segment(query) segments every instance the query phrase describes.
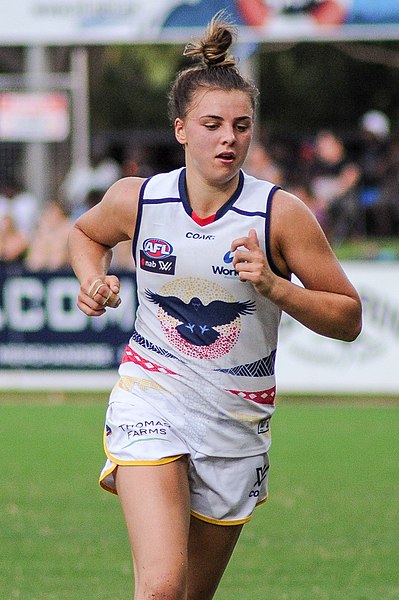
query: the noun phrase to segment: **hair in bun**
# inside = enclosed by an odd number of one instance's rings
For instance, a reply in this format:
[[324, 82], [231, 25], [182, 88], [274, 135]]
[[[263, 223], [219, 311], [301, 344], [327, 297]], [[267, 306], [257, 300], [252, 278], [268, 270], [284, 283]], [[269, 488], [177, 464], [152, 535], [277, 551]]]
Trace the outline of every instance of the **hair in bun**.
[[209, 67], [216, 66], [231, 67], [236, 65], [236, 60], [234, 56], [228, 55], [229, 49], [237, 36], [237, 29], [230, 23], [224, 20], [225, 15], [225, 11], [219, 11], [212, 19], [207, 28], [203, 38], [195, 42], [191, 42], [186, 45], [183, 55], [193, 57], [198, 57], [205, 66]]
[[229, 54], [229, 50], [237, 36], [237, 29], [227, 18], [225, 11], [219, 11], [211, 20], [202, 38], [197, 41], [191, 42], [186, 45], [183, 55], [196, 59], [197, 64], [180, 71], [172, 84], [168, 98], [168, 110], [170, 119], [172, 123], [178, 118], [185, 118], [194, 93], [200, 88], [222, 89], [227, 91], [238, 90], [247, 93], [255, 110], [256, 100], [259, 93], [255, 85], [240, 74], [237, 68], [237, 62], [234, 56]]

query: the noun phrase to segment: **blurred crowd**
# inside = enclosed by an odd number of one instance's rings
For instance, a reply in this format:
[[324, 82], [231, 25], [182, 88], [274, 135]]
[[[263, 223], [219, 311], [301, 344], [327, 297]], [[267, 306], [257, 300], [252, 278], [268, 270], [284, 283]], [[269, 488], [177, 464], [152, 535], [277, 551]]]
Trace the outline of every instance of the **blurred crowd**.
[[[347, 136], [329, 129], [320, 130], [313, 135], [299, 139], [269, 138], [260, 134], [251, 147], [244, 169], [247, 173], [277, 184], [298, 196], [315, 215], [333, 247], [348, 241], [362, 240], [377, 237], [395, 237], [399, 235], [399, 136], [393, 135], [388, 118], [380, 111], [369, 111], [363, 117], [356, 131]], [[89, 167], [74, 166], [67, 175], [59, 190], [57, 198], [45, 204], [13, 180], [0, 182], [0, 265], [19, 265], [31, 271], [53, 271], [69, 269], [67, 253], [67, 238], [71, 225], [78, 216], [101, 200], [106, 189], [120, 177], [136, 175], [146, 177], [159, 170], [159, 166], [152, 166], [147, 156], [130, 156], [121, 161], [106, 155], [95, 159]], [[130, 242], [118, 244], [115, 250], [112, 265], [115, 269], [134, 270]]]
[[399, 137], [392, 134], [389, 121], [381, 111], [369, 111], [362, 118], [358, 129], [346, 136], [329, 129], [319, 130], [312, 138], [302, 139], [297, 144], [256, 144], [249, 155], [245, 170], [261, 178], [269, 179], [295, 194], [305, 202], [318, 220], [333, 248], [347, 241], [386, 237], [396, 237], [399, 233]]

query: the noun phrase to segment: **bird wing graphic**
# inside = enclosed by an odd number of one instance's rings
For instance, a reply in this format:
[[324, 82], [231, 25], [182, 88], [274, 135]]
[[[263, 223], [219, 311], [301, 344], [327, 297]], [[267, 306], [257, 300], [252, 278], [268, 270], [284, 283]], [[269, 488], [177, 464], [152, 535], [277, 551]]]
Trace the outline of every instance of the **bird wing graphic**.
[[240, 315], [244, 315], [249, 314], [255, 311], [255, 304], [253, 301], [241, 302], [238, 301], [234, 302], [226, 302], [218, 300], [214, 301], [203, 307], [202, 311], [203, 322], [212, 327], [220, 325], [228, 324], [235, 320]]
[[163, 296], [155, 293], [148, 289], [146, 289], [145, 292], [146, 297], [152, 302], [159, 305], [168, 315], [184, 323], [185, 322], [189, 321], [191, 313], [189, 309], [189, 305], [183, 302], [180, 298], [173, 296]]
[[[205, 325], [211, 327], [228, 324], [235, 320], [240, 315], [250, 314], [255, 311], [255, 304], [253, 301], [239, 302], [227, 302], [219, 300], [213, 301], [206, 306], [197, 298], [191, 299], [189, 303], [183, 302], [180, 298], [173, 296], [163, 296], [146, 289], [145, 293], [148, 299], [152, 302], [159, 305], [167, 314], [183, 323], [195, 323]], [[198, 301], [194, 310], [193, 306], [193, 300]]]

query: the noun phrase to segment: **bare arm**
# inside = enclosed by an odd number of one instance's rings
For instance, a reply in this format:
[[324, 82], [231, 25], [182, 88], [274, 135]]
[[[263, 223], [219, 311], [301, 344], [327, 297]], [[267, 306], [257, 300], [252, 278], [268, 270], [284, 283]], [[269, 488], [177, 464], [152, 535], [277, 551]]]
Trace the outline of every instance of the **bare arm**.
[[322, 335], [346, 341], [353, 341], [361, 331], [361, 304], [359, 296], [341, 268], [320, 227], [313, 215], [299, 199], [286, 192], [278, 191], [273, 200], [271, 232], [271, 249], [276, 264], [281, 272], [288, 275], [294, 273], [305, 287], [299, 286], [273, 273], [269, 266], [264, 252], [260, 248], [256, 233], [253, 229], [246, 237], [233, 241], [232, 250], [235, 254], [234, 265], [242, 281], [251, 281], [259, 293], [268, 298], [288, 314], [310, 329]]
[[77, 303], [79, 308], [89, 316], [99, 316], [105, 312], [105, 306], [114, 307], [120, 305], [119, 292], [120, 284], [118, 278], [113, 275], [107, 275], [112, 256], [112, 248], [119, 242], [132, 239], [134, 231], [137, 215], [138, 196], [143, 180], [139, 178], [126, 178], [118, 181], [109, 188], [100, 203], [82, 215], [76, 222], [70, 232], [68, 242], [70, 263], [81, 285]]

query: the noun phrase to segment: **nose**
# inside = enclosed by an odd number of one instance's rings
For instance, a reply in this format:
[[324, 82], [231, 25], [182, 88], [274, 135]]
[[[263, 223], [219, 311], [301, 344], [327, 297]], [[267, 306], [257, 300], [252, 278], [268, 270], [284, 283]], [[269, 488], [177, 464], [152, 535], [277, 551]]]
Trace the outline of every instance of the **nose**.
[[223, 128], [223, 136], [222, 143], [225, 145], [232, 145], [235, 141], [236, 139], [234, 127], [230, 125], [226, 124]]

